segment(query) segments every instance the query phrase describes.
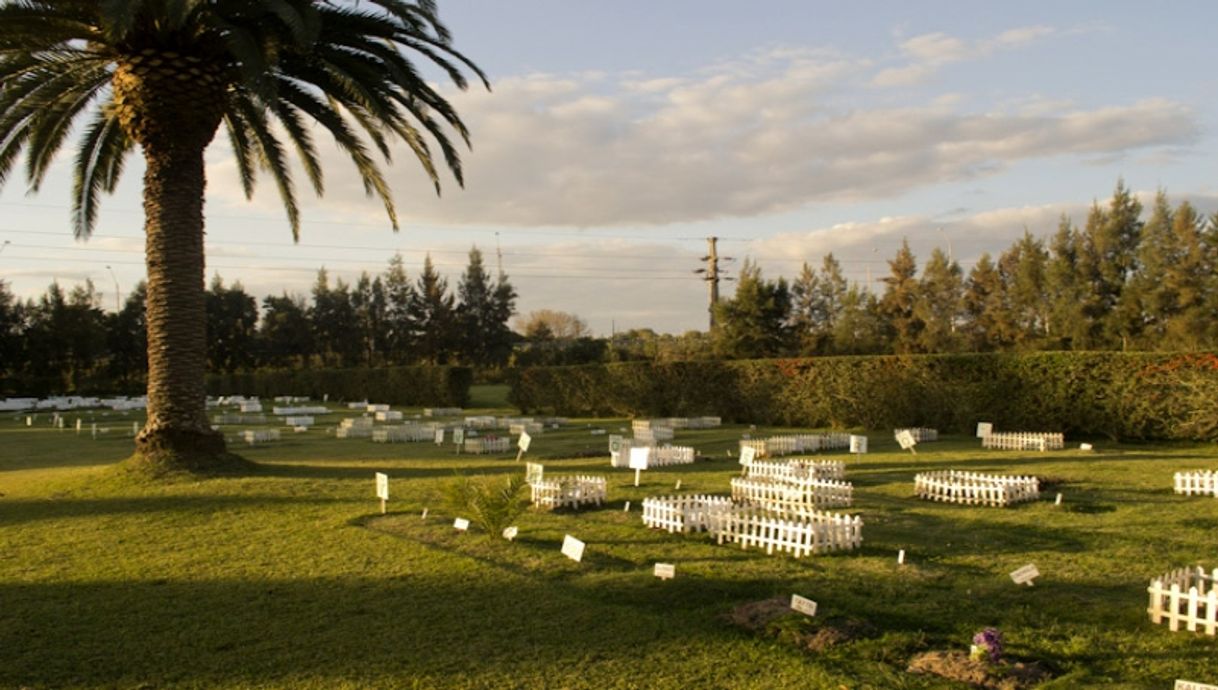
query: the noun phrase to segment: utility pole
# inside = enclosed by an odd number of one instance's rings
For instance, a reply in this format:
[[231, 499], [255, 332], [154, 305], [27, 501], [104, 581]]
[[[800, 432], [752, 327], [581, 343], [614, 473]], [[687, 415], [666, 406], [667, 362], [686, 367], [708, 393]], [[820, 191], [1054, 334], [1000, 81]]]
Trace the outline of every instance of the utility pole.
[[709, 293], [709, 329], [713, 330], [716, 324], [715, 319], [715, 306], [719, 300], [719, 283], [721, 279], [719, 268], [719, 262], [720, 258], [717, 253], [717, 237], [708, 237], [708, 254], [700, 259], [706, 262], [707, 267], [703, 269], [698, 269], [693, 272], [699, 274], [704, 274], [703, 280], [708, 283]]
[[105, 267], [109, 272], [114, 283], [115, 290], [116, 310], [116, 314], [122, 311], [121, 310], [119, 283], [111, 266], [107, 265]]

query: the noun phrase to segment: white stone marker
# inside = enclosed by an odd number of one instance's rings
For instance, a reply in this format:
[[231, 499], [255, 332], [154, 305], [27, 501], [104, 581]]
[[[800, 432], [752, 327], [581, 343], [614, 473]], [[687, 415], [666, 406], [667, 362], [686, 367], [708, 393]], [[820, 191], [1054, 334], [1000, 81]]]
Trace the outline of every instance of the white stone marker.
[[898, 553], [897, 561], [898, 565], [903, 565], [905, 561], [905, 550], [901, 549]]
[[629, 468], [635, 470], [635, 475], [634, 486], [638, 488], [640, 481], [641, 471], [648, 469], [649, 456], [651, 451], [650, 447], [630, 448], [629, 463]]
[[1078, 449], [1085, 451], [1093, 451], [1093, 445], [1089, 443], [1081, 443]]
[[907, 428], [896, 435], [896, 439], [902, 449], [911, 451], [912, 454], [917, 455], [915, 447], [917, 443], [916, 439], [910, 431]]
[[983, 438], [993, 433], [993, 424], [988, 422], [978, 422], [976, 429], [976, 438]]
[[739, 461], [742, 466], [741, 476], [747, 476], [748, 470], [747, 466], [756, 460], [756, 449], [750, 445], [741, 449]]
[[518, 441], [518, 453], [516, 461], [520, 461], [523, 455], [528, 449], [531, 443], [531, 436], [526, 432], [522, 431]]
[[31, 427], [33, 422], [33, 418], [31, 416], [27, 416], [26, 419], [26, 425], [27, 427]]
[[502, 535], [506, 540], [511, 541], [517, 536], [518, 532], [518, 526], [509, 526], [503, 530]]
[[673, 579], [675, 576], [675, 565], [657, 562], [654, 567], [654, 576], [663, 580]]
[[568, 534], [565, 536], [561, 551], [562, 554], [577, 562], [581, 562], [583, 553], [585, 548], [585, 543]]
[[93, 439], [96, 439], [98, 432], [97, 424], [95, 422], [91, 424], [91, 435]]
[[138, 422], [133, 421], [132, 426], [132, 435], [133, 437], [137, 436], [139, 431], [139, 427]]
[[1034, 585], [1033, 580], [1041, 575], [1035, 564], [1029, 564], [1010, 573], [1011, 578], [1015, 584], [1025, 584], [1030, 587]]
[[1055, 500], [1055, 505], [1061, 506], [1062, 502], [1062, 494], [1057, 492]]
[[1208, 684], [1177, 679], [1174, 686], [1174, 690], [1218, 690], [1218, 685]]
[[445, 431], [443, 427], [441, 427], [436, 429], [434, 439], [435, 437], [435, 444], [438, 446], [442, 446], [444, 442], [445, 436]]
[[452, 438], [456, 448], [456, 454], [460, 454], [464, 439], [464, 427], [458, 427], [453, 430]]
[[82, 432], [83, 419], [77, 418], [75, 425], [75, 430], [78, 436]]
[[793, 594], [790, 605], [791, 609], [809, 616], [815, 616], [817, 611], [817, 602], [795, 594]]
[[422, 512], [421, 517], [421, 519], [426, 519], [429, 511], [429, 508], [425, 507]]
[[454, 521], [453, 526], [456, 530], [461, 531], [467, 531], [469, 527], [470, 523], [468, 519], [462, 518], [456, 518]]
[[389, 498], [389, 478], [387, 474], [377, 472], [375, 475], [376, 485], [376, 494], [380, 501], [382, 514], [386, 514], [386, 505]]
[[681, 489], [682, 481], [678, 479], [675, 485], [674, 490], [678, 491]]
[[624, 508], [624, 512], [629, 512], [631, 504], [632, 503], [628, 500], [625, 504]]
[[850, 435], [850, 453], [855, 454], [866, 454], [868, 451], [868, 437], [863, 435]]
[[526, 465], [526, 483], [532, 485], [541, 482], [544, 476], [544, 467], [542, 464], [529, 462]]

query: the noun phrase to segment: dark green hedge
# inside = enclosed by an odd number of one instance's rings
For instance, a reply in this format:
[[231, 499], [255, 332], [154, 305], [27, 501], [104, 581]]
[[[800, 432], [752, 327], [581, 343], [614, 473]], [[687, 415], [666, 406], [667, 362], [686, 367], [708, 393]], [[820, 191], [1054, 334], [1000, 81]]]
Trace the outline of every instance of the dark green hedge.
[[999, 430], [1055, 431], [1130, 439], [1218, 439], [1218, 358], [1211, 354], [1052, 353], [842, 357], [800, 359], [617, 364], [517, 369], [511, 372], [510, 400], [524, 411], [569, 415], [675, 416], [718, 415], [729, 421], [792, 426], [882, 429], [917, 425], [958, 433], [971, 431], [978, 421], [993, 421]]
[[372, 368], [267, 370], [247, 373], [208, 374], [207, 391], [209, 395], [242, 395], [269, 398], [275, 396], [305, 396], [319, 400], [328, 393], [330, 400], [362, 400], [399, 405], [422, 406], [466, 406], [473, 377], [473, 371], [467, 367], [421, 366]]

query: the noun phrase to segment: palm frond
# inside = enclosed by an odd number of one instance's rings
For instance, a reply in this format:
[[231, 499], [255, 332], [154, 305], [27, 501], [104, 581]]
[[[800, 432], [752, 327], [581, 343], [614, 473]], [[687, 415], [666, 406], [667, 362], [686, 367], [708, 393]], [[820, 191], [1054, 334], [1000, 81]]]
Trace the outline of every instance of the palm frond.
[[98, 197], [101, 191], [113, 192], [123, 167], [123, 160], [132, 147], [119, 122], [107, 108], [101, 108], [85, 130], [75, 158], [72, 205], [73, 231], [78, 240], [91, 236], [96, 221]]
[[296, 200], [294, 188], [281, 144], [270, 129], [265, 110], [261, 105], [250, 98], [238, 96], [235, 100], [235, 112], [238, 116], [237, 123], [244, 126], [246, 136], [252, 144], [251, 148], [257, 153], [262, 168], [271, 174], [279, 191], [291, 228], [294, 240], [299, 240], [300, 223], [299, 208]]

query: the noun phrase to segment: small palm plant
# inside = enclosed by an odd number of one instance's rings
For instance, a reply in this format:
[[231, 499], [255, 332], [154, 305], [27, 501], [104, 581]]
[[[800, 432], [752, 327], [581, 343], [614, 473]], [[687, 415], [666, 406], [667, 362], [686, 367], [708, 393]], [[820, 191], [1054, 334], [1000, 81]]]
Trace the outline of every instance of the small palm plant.
[[529, 499], [521, 493], [527, 483], [523, 476], [513, 476], [502, 482], [491, 480], [476, 481], [466, 476], [460, 476], [446, 487], [445, 496], [450, 510], [459, 516], [468, 516], [472, 523], [483, 529], [490, 535], [499, 535], [527, 509]]

